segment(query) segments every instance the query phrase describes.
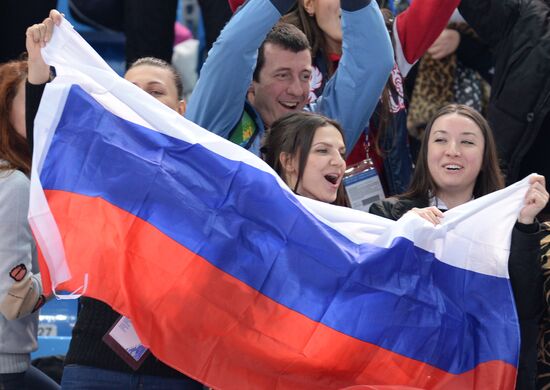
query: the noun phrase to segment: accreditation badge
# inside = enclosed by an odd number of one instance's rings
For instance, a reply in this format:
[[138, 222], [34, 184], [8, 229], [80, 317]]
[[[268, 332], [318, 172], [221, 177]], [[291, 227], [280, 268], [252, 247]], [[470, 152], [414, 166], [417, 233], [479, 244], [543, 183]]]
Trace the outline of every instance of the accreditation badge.
[[139, 339], [131, 322], [127, 317], [121, 316], [103, 338], [103, 341], [118, 355], [134, 370], [137, 370], [150, 353], [149, 349], [144, 346]]
[[344, 187], [350, 203], [351, 208], [368, 212], [370, 205], [375, 202], [385, 198], [384, 191], [380, 179], [372, 162], [369, 158], [357, 164], [353, 165], [347, 169], [343, 181]]

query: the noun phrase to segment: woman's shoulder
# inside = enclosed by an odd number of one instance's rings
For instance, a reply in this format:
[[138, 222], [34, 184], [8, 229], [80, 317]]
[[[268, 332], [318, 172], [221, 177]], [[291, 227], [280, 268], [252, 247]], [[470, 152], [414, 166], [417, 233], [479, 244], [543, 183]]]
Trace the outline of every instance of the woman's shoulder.
[[391, 197], [376, 202], [371, 205], [369, 209], [369, 213], [393, 220], [397, 220], [403, 216], [408, 211], [415, 207], [426, 207], [428, 201], [424, 199], [414, 198]]
[[30, 182], [27, 176], [23, 173], [17, 170], [5, 170], [0, 170], [0, 230], [6, 226], [11, 224], [26, 223], [30, 196]]
[[28, 177], [22, 172], [18, 170], [10, 169], [1, 169], [2, 162], [0, 160], [0, 195], [17, 195], [28, 194], [30, 187], [30, 181]]

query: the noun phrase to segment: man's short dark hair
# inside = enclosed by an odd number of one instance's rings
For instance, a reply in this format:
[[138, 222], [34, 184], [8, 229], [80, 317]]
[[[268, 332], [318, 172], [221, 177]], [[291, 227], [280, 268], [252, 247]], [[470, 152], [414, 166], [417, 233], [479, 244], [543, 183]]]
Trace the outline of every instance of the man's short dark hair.
[[259, 74], [265, 63], [265, 56], [264, 49], [266, 44], [269, 43], [276, 45], [286, 50], [298, 53], [304, 50], [307, 50], [311, 52], [311, 47], [305, 34], [294, 25], [280, 22], [276, 24], [268, 34], [259, 49], [256, 66], [253, 76], [253, 81], [259, 81]]

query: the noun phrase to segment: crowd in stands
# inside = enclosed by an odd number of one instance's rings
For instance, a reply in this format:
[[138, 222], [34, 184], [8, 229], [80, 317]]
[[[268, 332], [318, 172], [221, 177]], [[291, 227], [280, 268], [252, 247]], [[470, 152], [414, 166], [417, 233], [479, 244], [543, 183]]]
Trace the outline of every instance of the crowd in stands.
[[[550, 332], [550, 283], [549, 264], [550, 210], [548, 203], [550, 128], [550, 0], [423, 0], [405, 1], [347, 0], [215, 0], [201, 2], [209, 49], [190, 97], [185, 102], [181, 76], [171, 63], [177, 1], [148, 2], [135, 0], [120, 3], [127, 40], [127, 71], [123, 77], [197, 125], [237, 144], [264, 159], [296, 194], [327, 203], [351, 207], [345, 177], [360, 168], [374, 171], [386, 198], [371, 198], [364, 210], [396, 221], [409, 211], [437, 225], [448, 210], [502, 188], [535, 172], [513, 231], [508, 268], [520, 325], [521, 342], [516, 389], [546, 388], [550, 382], [550, 356], [547, 345]], [[13, 14], [0, 51], [0, 282], [0, 297], [9, 296], [0, 305], [0, 389], [56, 388], [56, 384], [30, 364], [30, 352], [37, 348], [38, 310], [46, 298], [42, 295], [34, 241], [27, 220], [29, 181], [33, 143], [33, 123], [45, 85], [56, 75], [44, 61], [40, 49], [46, 45], [64, 16], [54, 10], [33, 8], [33, 17], [17, 18], [11, 0], [0, 4]], [[131, 367], [102, 339], [121, 317], [109, 305], [91, 298], [80, 298], [80, 310], [65, 363], [61, 386], [68, 389], [95, 388], [204, 388], [201, 384], [168, 366], [151, 354], [136, 368]]]

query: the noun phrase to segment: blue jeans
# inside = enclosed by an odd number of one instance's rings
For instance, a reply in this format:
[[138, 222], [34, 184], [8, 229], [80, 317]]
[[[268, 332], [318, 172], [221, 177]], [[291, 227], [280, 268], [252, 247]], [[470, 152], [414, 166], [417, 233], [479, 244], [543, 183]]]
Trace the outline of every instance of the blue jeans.
[[59, 385], [54, 381], [35, 367], [31, 366], [25, 372], [10, 374], [0, 374], [0, 390], [26, 390], [24, 389], [32, 390], [34, 389], [55, 390], [59, 389]]
[[204, 387], [191, 379], [179, 378], [172, 378], [156, 376], [142, 375], [120, 372], [80, 365], [71, 364], [64, 367], [61, 384], [62, 390], [110, 390], [128, 389], [167, 390], [175, 389], [182, 390], [202, 390]]

